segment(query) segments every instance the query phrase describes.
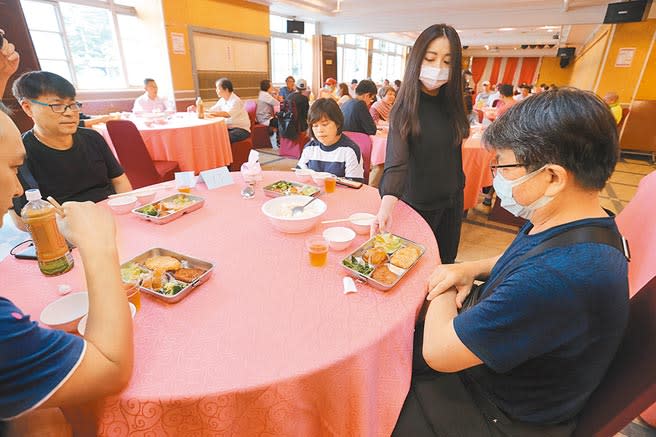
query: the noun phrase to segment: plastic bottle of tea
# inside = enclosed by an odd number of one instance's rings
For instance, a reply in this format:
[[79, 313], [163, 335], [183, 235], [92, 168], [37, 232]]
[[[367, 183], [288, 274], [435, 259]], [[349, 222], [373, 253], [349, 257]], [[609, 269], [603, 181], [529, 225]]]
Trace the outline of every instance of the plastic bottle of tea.
[[199, 95], [196, 100], [196, 105], [197, 115], [199, 119], [204, 119], [205, 117], [205, 112], [202, 99]]
[[66, 242], [59, 230], [56, 221], [56, 209], [49, 203], [43, 200], [39, 189], [29, 189], [25, 193], [28, 202], [21, 211], [21, 216], [27, 226], [35, 246], [39, 268], [45, 276], [54, 276], [67, 272], [73, 267], [74, 261]]

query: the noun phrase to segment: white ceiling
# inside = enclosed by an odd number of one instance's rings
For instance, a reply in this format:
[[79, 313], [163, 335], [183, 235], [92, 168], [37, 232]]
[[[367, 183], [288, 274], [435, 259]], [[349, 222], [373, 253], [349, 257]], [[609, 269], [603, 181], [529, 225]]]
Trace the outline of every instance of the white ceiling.
[[[399, 43], [411, 45], [422, 30], [432, 24], [444, 22], [453, 26], [458, 30], [463, 46], [470, 46], [464, 54], [472, 56], [486, 54], [492, 56], [553, 56], [559, 45], [580, 47], [590, 38], [604, 18], [607, 4], [613, 2], [604, 0], [379, 0], [340, 0], [338, 10], [338, 0], [251, 0], [252, 2], [270, 5], [270, 13], [318, 23], [321, 34], [337, 35], [349, 33], [364, 34]], [[545, 45], [545, 47], [521, 49], [521, 45]], [[650, 18], [656, 17], [656, 1], [652, 6]]]

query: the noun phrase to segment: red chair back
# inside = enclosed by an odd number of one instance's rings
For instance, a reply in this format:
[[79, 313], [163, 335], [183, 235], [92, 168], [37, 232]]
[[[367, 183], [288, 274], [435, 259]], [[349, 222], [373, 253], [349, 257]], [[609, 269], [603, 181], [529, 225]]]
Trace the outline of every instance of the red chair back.
[[281, 137], [279, 139], [279, 155], [281, 156], [299, 159], [301, 155], [304, 146], [309, 140], [309, 138], [305, 131], [301, 131], [296, 139], [292, 139]]
[[372, 142], [370, 136], [366, 134], [358, 132], [344, 131], [343, 133], [359, 146], [361, 153], [363, 161], [364, 173], [364, 181], [367, 185], [369, 182], [369, 177], [371, 162], [371, 156]]
[[254, 100], [247, 100], [244, 105], [245, 109], [248, 114], [250, 121], [251, 127], [253, 126], [257, 123], [256, 120], [257, 102]]
[[139, 131], [134, 124], [134, 123], [128, 120], [109, 120], [106, 125], [108, 132], [115, 149], [120, 162], [133, 188], [138, 188], [161, 182], [161, 179], [155, 167]]
[[620, 347], [601, 384], [592, 395], [581, 414], [578, 425], [574, 433], [574, 437], [605, 437], [615, 435], [656, 400], [656, 342], [652, 338], [656, 330], [656, 277], [654, 277], [631, 298], [629, 323]]
[[656, 276], [656, 262], [652, 259], [656, 251], [656, 204], [654, 194], [656, 190], [656, 171], [653, 171], [642, 179], [633, 198], [619, 214], [616, 219], [619, 230], [629, 243], [632, 259], [629, 265], [629, 283], [630, 295], [633, 295], [649, 281], [652, 277]]

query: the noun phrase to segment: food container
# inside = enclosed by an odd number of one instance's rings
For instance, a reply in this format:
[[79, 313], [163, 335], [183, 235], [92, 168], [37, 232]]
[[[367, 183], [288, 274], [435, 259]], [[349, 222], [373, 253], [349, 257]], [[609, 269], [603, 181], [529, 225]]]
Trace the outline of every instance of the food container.
[[154, 290], [143, 285], [139, 287], [142, 292], [152, 295], [164, 301], [171, 303], [178, 302], [189, 294], [197, 287], [208, 280], [213, 273], [214, 267], [213, 263], [195, 258], [162, 248], [153, 248], [129, 260], [121, 265], [121, 273], [124, 274], [124, 269], [128, 269], [131, 264], [136, 264], [146, 272], [153, 272], [146, 267], [146, 261], [155, 256], [169, 256], [177, 259], [182, 263], [184, 268], [195, 268], [204, 270], [206, 271], [192, 281], [187, 283], [177, 280], [176, 282], [186, 285], [181, 290], [172, 295], [168, 295], [156, 290]]
[[[346, 265], [345, 262], [351, 261], [352, 257], [361, 264], [368, 264], [363, 260], [363, 256], [367, 250], [373, 248], [375, 243], [376, 237], [371, 238], [347, 256], [341, 262], [342, 266], [348, 271], [350, 275], [363, 282], [365, 282], [377, 289], [385, 291], [389, 290], [394, 287], [417, 262], [425, 252], [424, 246], [399, 236], [393, 235], [392, 236], [399, 239], [400, 243], [399, 247], [392, 251], [384, 250], [387, 254], [386, 260], [379, 266], [386, 266], [389, 271], [397, 276], [393, 282], [387, 283], [380, 282], [372, 277], [373, 271], [366, 274], [358, 271]], [[402, 268], [395, 265], [392, 262], [394, 255], [397, 251], [407, 247], [416, 247], [418, 250], [418, 255], [414, 261], [406, 268]]]
[[276, 197], [294, 195], [302, 195], [316, 197], [321, 193], [321, 189], [315, 186], [301, 183], [282, 180], [280, 180], [263, 188], [265, 195], [272, 197]]
[[135, 208], [137, 204], [138, 200], [137, 196], [127, 195], [125, 196], [117, 197], [108, 200], [107, 204], [114, 213], [119, 214], [126, 214]]
[[[184, 193], [178, 193], [159, 200], [158, 201], [149, 203], [133, 209], [131, 212], [141, 218], [157, 224], [164, 224], [176, 219], [187, 213], [200, 209], [204, 204], [204, 198]], [[188, 199], [189, 205], [181, 208], [175, 211], [162, 216], [156, 216], [150, 215], [144, 212], [151, 207], [157, 209], [157, 205], [165, 202], [169, 203], [182, 198]]]
[[302, 233], [310, 230], [315, 226], [327, 209], [327, 204], [320, 199], [317, 199], [305, 207], [303, 214], [295, 217], [291, 216], [291, 207], [305, 205], [313, 198], [309, 196], [292, 195], [271, 199], [264, 203], [261, 208], [262, 213], [267, 217], [274, 228], [281, 232], [288, 233]]
[[359, 234], [366, 235], [370, 233], [371, 225], [377, 217], [373, 214], [367, 213], [355, 213], [348, 217], [351, 225], [355, 231]]

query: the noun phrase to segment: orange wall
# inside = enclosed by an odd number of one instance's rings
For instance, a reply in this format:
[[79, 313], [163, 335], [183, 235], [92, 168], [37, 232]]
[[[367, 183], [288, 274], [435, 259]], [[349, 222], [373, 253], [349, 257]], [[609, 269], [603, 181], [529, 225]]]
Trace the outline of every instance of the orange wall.
[[603, 25], [600, 29], [593, 37], [590, 43], [581, 49], [579, 53], [575, 55], [575, 59], [572, 66], [572, 73], [569, 84], [574, 87], [591, 91], [594, 89], [601, 65], [608, 43], [611, 31], [611, 25]]
[[648, 61], [646, 69], [636, 97], [637, 100], [656, 100], [656, 43], [652, 49], [650, 57]]
[[[602, 96], [609, 91], [615, 91], [619, 94], [619, 102], [630, 102], [638, 82], [641, 71], [648, 53], [650, 43], [656, 30], [656, 18], [642, 22], [618, 24], [611, 44], [607, 60], [603, 68], [601, 79], [597, 94]], [[632, 65], [628, 67], [615, 67], [616, 59], [620, 48], [636, 48]], [[645, 95], [654, 94], [653, 84], [650, 89], [645, 90]]]
[[549, 85], [553, 83], [559, 86], [569, 85], [573, 69], [571, 65], [565, 68], [561, 68], [559, 64], [560, 59], [555, 57], [543, 57], [537, 82], [539, 84], [545, 83], [545, 84]]
[[[182, 90], [194, 90], [194, 84], [192, 70], [192, 59], [189, 51], [188, 26], [194, 26], [223, 31], [269, 37], [269, 12], [268, 7], [239, 0], [162, 0], [162, 5], [165, 23], [174, 89], [177, 91]], [[185, 40], [185, 54], [174, 54], [171, 45], [171, 32], [183, 33]]]

